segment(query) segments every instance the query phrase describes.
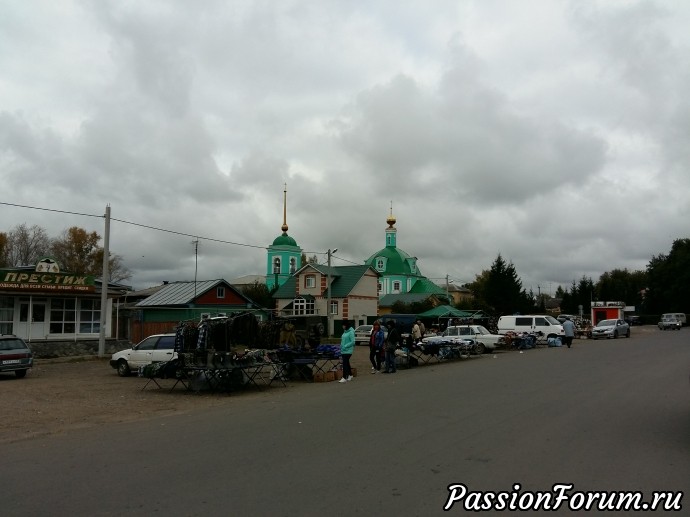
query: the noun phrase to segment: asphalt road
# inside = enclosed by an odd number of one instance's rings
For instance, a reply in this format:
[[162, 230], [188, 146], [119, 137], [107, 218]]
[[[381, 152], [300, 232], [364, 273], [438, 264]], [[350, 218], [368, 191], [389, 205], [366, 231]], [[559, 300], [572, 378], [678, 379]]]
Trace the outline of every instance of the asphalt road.
[[[471, 492], [505, 492], [517, 502], [528, 491], [549, 492], [556, 483], [573, 483], [572, 492], [594, 490], [641, 491], [647, 502], [655, 491], [686, 491], [690, 485], [690, 328], [675, 333], [635, 327], [632, 338], [607, 341], [575, 341], [574, 347], [498, 353], [464, 361], [425, 366], [391, 375], [361, 375], [348, 384], [330, 383], [233, 395], [222, 408], [79, 431], [1, 446], [2, 515], [267, 515], [275, 516], [340, 515], [441, 515], [451, 492], [447, 486], [461, 483]], [[448, 514], [464, 514], [469, 495], [451, 506]], [[566, 505], [550, 515], [570, 514]], [[680, 500], [685, 512], [690, 503]], [[483, 515], [499, 514], [491, 509]]]

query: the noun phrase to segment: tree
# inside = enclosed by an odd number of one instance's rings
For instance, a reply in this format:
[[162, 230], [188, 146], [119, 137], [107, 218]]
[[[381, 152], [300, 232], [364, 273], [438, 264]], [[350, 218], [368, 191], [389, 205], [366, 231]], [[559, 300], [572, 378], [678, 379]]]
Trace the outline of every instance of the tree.
[[[102, 276], [103, 270], [103, 257], [104, 251], [98, 244], [100, 237], [95, 231], [90, 233], [80, 227], [71, 227], [63, 233], [62, 237], [53, 240], [51, 247], [51, 254], [64, 270], [98, 276]], [[120, 281], [131, 277], [131, 273], [123, 266], [121, 257], [111, 254], [109, 261], [109, 276], [108, 281]]]
[[0, 267], [8, 267], [9, 265], [7, 256], [8, 254], [8, 237], [6, 233], [0, 231]]
[[29, 227], [23, 223], [16, 227], [7, 234], [6, 245], [6, 255], [5, 257], [6, 265], [11, 267], [24, 266], [34, 264], [44, 257], [49, 254], [50, 240], [45, 229], [37, 225]]
[[533, 306], [533, 302], [522, 288], [522, 284], [512, 263], [507, 263], [499, 253], [485, 278], [480, 282], [476, 282], [481, 290], [481, 298], [496, 315], [511, 314], [518, 312], [529, 312]]
[[273, 309], [275, 305], [275, 302], [266, 284], [262, 282], [255, 281], [253, 284], [242, 287], [242, 293], [258, 305], [263, 308]]
[[630, 272], [626, 269], [615, 269], [601, 275], [595, 287], [595, 291], [598, 295], [599, 300], [622, 301], [629, 305], [637, 305], [641, 303], [642, 299], [640, 294], [647, 285], [647, 274], [643, 271], [638, 271]]
[[685, 312], [690, 312], [690, 239], [675, 239], [668, 255], [662, 254], [652, 257], [647, 267], [648, 290], [645, 297], [646, 311], [660, 313], [672, 311]]
[[301, 258], [301, 263], [303, 266], [309, 264], [318, 264], [318, 258], [316, 254], [312, 255], [311, 257], [307, 257], [306, 253], [302, 253]]

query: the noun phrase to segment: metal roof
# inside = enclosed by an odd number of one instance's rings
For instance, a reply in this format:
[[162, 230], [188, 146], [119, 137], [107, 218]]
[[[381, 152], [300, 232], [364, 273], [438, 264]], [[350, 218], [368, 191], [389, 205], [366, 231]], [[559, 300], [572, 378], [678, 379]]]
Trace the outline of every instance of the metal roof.
[[219, 279], [215, 280], [182, 282], [173, 282], [165, 285], [154, 294], [140, 301], [136, 305], [137, 307], [150, 306], [159, 306], [186, 305], [194, 302], [194, 300], [206, 292], [221, 284], [226, 286], [232, 288], [225, 280]]

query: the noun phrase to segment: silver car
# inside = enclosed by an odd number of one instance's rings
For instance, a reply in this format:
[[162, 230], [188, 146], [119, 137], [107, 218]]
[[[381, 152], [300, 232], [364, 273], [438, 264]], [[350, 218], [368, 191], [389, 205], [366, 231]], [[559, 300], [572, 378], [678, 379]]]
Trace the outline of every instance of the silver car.
[[680, 330], [682, 326], [682, 322], [675, 317], [668, 315], [663, 315], [661, 320], [659, 321], [658, 326], [660, 330]]
[[607, 319], [599, 322], [596, 326], [592, 328], [591, 337], [592, 339], [605, 338], [611, 338], [615, 339], [619, 337], [630, 337], [630, 327], [628, 323], [621, 319]]

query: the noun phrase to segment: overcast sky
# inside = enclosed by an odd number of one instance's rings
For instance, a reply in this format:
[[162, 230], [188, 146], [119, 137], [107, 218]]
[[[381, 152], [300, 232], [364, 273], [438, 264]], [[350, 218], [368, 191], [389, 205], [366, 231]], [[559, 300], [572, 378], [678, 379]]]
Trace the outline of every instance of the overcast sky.
[[[515, 266], [525, 288], [550, 294], [584, 276], [596, 279], [615, 268], [644, 269], [652, 256], [669, 252], [674, 239], [689, 237], [690, 205], [690, 1], [429, 0], [217, 1], [0, 0], [0, 202], [100, 216], [111, 206], [110, 246], [133, 274], [130, 284], [137, 289], [175, 280], [195, 279], [194, 235], [199, 237], [198, 280], [266, 274], [266, 247], [281, 233], [283, 186], [286, 182], [288, 232], [309, 255], [317, 254], [323, 263], [327, 248], [338, 248], [333, 265], [359, 264], [385, 245], [384, 234], [391, 203], [397, 221], [398, 247], [417, 258], [421, 273], [441, 283], [447, 274], [456, 283], [470, 282], [500, 254]], [[73, 225], [104, 234], [104, 219], [0, 205], [0, 232], [24, 223], [41, 225], [54, 237]]]

